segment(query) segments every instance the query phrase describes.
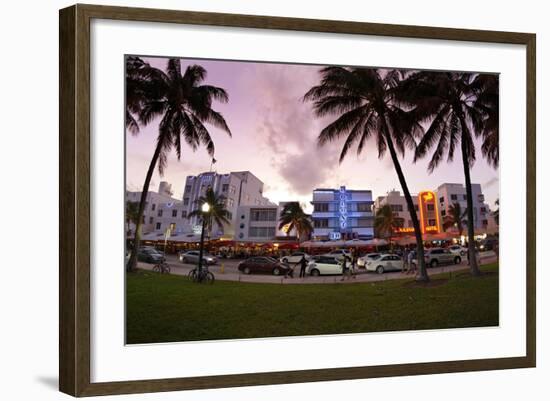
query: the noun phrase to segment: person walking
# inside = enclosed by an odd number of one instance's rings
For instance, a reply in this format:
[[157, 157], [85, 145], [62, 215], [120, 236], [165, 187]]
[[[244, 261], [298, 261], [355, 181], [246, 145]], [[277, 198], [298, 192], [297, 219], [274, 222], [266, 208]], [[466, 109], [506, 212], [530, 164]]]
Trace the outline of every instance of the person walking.
[[305, 255], [302, 255], [302, 257], [298, 263], [300, 264], [300, 270], [299, 277], [301, 278], [305, 278], [306, 274], [307, 262]]
[[413, 274], [413, 272], [416, 276], [417, 267], [415, 263], [413, 263], [413, 260], [416, 256], [416, 251], [412, 250], [408, 253], [407, 264], [408, 266], [406, 274]]
[[406, 248], [405, 247], [403, 252], [402, 259], [402, 266], [401, 273], [404, 274], [407, 270], [408, 272], [409, 260], [408, 262], [409, 253], [410, 253], [408, 249]]
[[350, 261], [350, 257], [344, 254], [342, 262], [342, 277], [341, 281], [344, 281], [347, 276], [349, 278], [351, 273], [350, 269], [350, 265], [347, 263]]

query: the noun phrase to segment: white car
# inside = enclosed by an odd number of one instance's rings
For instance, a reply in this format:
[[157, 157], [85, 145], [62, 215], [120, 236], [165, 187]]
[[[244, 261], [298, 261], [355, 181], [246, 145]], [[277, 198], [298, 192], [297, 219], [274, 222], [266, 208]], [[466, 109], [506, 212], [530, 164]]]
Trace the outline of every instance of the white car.
[[357, 263], [358, 266], [361, 267], [365, 267], [368, 261], [376, 259], [380, 257], [382, 255], [379, 253], [370, 253], [358, 258]]
[[304, 255], [307, 261], [311, 260], [311, 256], [303, 252], [296, 252], [292, 254], [291, 255], [280, 258], [280, 262], [285, 263], [295, 264], [300, 262], [302, 258]]
[[314, 257], [309, 263], [306, 270], [306, 273], [312, 276], [327, 275], [341, 275], [343, 271], [341, 263], [334, 257], [322, 256]]
[[463, 247], [459, 245], [452, 245], [447, 248], [450, 252], [457, 255], [464, 256], [467, 254], [467, 248]]
[[349, 250], [343, 249], [338, 249], [324, 254], [320, 256], [324, 256], [329, 257], [340, 259], [344, 257], [345, 256], [349, 258], [351, 258], [351, 253]]
[[381, 257], [371, 260], [369, 260], [365, 266], [367, 271], [372, 271], [381, 274], [391, 271], [401, 271], [403, 268], [403, 261], [401, 257], [397, 255], [393, 254], [383, 254], [379, 256]]

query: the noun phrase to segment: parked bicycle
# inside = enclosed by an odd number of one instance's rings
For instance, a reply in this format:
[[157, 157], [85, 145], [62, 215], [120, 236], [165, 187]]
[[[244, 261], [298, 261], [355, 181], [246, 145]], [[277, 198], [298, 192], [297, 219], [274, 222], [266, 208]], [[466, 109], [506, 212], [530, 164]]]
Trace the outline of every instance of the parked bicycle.
[[188, 278], [190, 281], [198, 283], [213, 284], [215, 280], [215, 277], [213, 273], [209, 271], [207, 267], [203, 267], [199, 273], [198, 267], [191, 270], [188, 274]]
[[170, 274], [170, 266], [164, 261], [154, 265], [153, 270], [153, 272], [155, 272], [163, 274]]

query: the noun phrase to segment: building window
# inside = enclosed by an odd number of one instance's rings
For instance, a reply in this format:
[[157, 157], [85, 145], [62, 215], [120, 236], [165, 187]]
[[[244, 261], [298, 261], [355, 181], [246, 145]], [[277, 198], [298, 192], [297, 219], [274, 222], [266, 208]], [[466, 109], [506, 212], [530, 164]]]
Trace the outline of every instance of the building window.
[[233, 204], [235, 203], [233, 198], [227, 198], [227, 199], [226, 203], [229, 208], [231, 208], [235, 205]]
[[328, 219], [314, 219], [314, 228], [328, 228], [328, 223], [329, 223]]
[[483, 220], [482, 221], [483, 226], [487, 226], [488, 224], [488, 220], [485, 219]]
[[434, 219], [429, 219], [428, 221], [428, 225], [431, 226], [435, 226], [436, 224], [436, 220]]
[[463, 200], [467, 200], [467, 196], [465, 193], [463, 196]]
[[159, 209], [157, 215], [158, 217], [162, 217], [163, 215], [163, 210], [161, 209]]
[[446, 216], [446, 211], [445, 210], [441, 210], [441, 214], [442, 216]]
[[486, 207], [482, 207], [481, 206], [480, 211], [482, 214], [486, 213]]
[[392, 212], [402, 212], [403, 210], [403, 205], [399, 204], [390, 204], [390, 209], [391, 207]]
[[455, 194], [451, 194], [451, 200], [457, 200], [457, 195]]
[[275, 227], [249, 227], [249, 237], [262, 238], [270, 238], [275, 236]]
[[153, 224], [154, 221], [153, 217], [150, 217], [149, 220], [149, 224]]
[[232, 220], [233, 216], [232, 218], [232, 213], [231, 212], [227, 212], [227, 216], [226, 217], [230, 220]]
[[328, 212], [329, 210], [329, 204], [327, 203], [315, 203], [314, 206], [314, 212]]
[[235, 194], [236, 192], [236, 187], [234, 185], [230, 185], [229, 189], [229, 193], [231, 194]]
[[227, 192], [229, 187], [229, 184], [223, 184], [222, 187], [222, 192]]
[[156, 204], [153, 203], [151, 209], [153, 211], [155, 211], [156, 207]]
[[182, 218], [186, 218], [187, 216], [187, 212], [186, 210], [182, 210], [182, 214], [181, 216]]
[[440, 197], [439, 199], [440, 203], [444, 203], [444, 197]]
[[357, 227], [361, 228], [365, 228], [372, 227], [373, 225], [373, 219], [371, 218], [358, 218], [357, 223]]
[[276, 210], [274, 209], [251, 209], [250, 214], [250, 220], [253, 221], [276, 221]]
[[369, 212], [371, 211], [371, 207], [370, 203], [359, 203], [358, 202], [357, 207], [358, 212]]
[[183, 205], [186, 206], [189, 204], [189, 198], [184, 198], [183, 201]]
[[187, 193], [191, 191], [191, 185], [186, 185], [185, 188], [184, 192]]
[[435, 209], [434, 204], [427, 204], [426, 206], [428, 211], [434, 211]]
[[162, 223], [158, 222], [156, 224], [156, 230], [160, 230], [161, 228], [161, 224]]
[[172, 210], [172, 217], [177, 217], [178, 212], [177, 209], [173, 209], [175, 210]]

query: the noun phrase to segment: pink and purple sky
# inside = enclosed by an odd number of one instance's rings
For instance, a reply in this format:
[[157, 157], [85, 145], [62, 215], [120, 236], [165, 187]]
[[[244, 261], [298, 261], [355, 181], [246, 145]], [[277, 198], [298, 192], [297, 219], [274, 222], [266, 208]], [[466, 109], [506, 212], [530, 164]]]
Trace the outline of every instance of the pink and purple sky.
[[[182, 59], [182, 70], [189, 64], [201, 64], [209, 72], [204, 83], [222, 87], [228, 92], [229, 100], [227, 104], [214, 103], [213, 108], [222, 113], [232, 131], [233, 137], [215, 128], [208, 127], [216, 147], [214, 170], [220, 173], [249, 170], [264, 182], [264, 195], [274, 202], [296, 200], [304, 204], [310, 213], [312, 190], [319, 187], [338, 188], [343, 185], [350, 189], [371, 189], [374, 198], [400, 186], [388, 153], [379, 161], [374, 141], [370, 142], [359, 156], [353, 148], [342, 164], [337, 163], [342, 143], [334, 142], [318, 148], [316, 141], [319, 132], [337, 117], [333, 116], [320, 119], [314, 115], [311, 103], [304, 103], [301, 99], [310, 88], [318, 83], [320, 66], [229, 61]], [[126, 133], [127, 190], [140, 191], [153, 153], [159, 120], [155, 120], [141, 129], [137, 136]], [[424, 190], [434, 190], [442, 183], [449, 182], [464, 183], [462, 164], [458, 155], [449, 164], [445, 161], [431, 174], [427, 173], [428, 158], [412, 163], [412, 152], [407, 153], [401, 163], [412, 194]], [[209, 171], [211, 158], [203, 148], [193, 152], [189, 147], [182, 149], [182, 157], [179, 162], [174, 152], [170, 155], [164, 178], [155, 171], [150, 189], [156, 191], [161, 180], [171, 182], [175, 197], [181, 199], [186, 176]], [[476, 144], [477, 159], [471, 173], [473, 182], [481, 184], [487, 202], [492, 209], [499, 194], [499, 171], [488, 165], [482, 156], [479, 140]], [[151, 65], [165, 70], [167, 58], [142, 58]]]

